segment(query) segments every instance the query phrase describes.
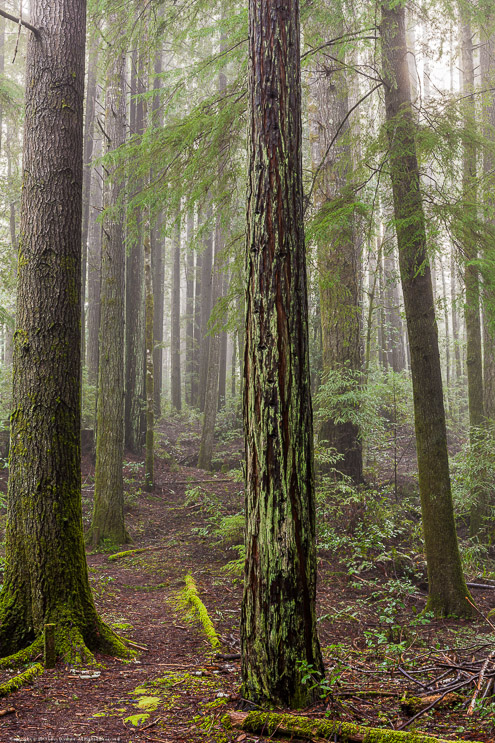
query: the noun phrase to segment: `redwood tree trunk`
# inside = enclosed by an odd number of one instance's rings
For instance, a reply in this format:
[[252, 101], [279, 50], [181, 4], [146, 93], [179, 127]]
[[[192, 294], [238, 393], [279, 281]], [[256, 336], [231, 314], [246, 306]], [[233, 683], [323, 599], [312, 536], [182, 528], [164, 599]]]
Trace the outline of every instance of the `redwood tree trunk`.
[[313, 460], [313, 432], [309, 366], [307, 280], [303, 220], [299, 2], [295, 0], [249, 0], [250, 157], [248, 203], [246, 328], [244, 414], [246, 442], [246, 557], [241, 626], [243, 697], [254, 702], [293, 707], [304, 707], [314, 694], [302, 682], [301, 662], [311, 665], [315, 673], [324, 673], [316, 629], [315, 602], [316, 583], [315, 512]]
[[42, 633], [45, 622], [57, 623], [58, 650], [70, 654], [68, 634], [75, 643], [86, 643], [90, 648], [112, 647], [112, 636], [97, 615], [89, 586], [82, 527], [80, 467], [80, 328], [82, 175], [85, 0], [31, 1], [31, 20], [40, 31], [40, 39], [29, 38], [27, 56], [25, 125], [21, 225], [22, 241], [18, 270], [17, 325], [14, 355], [14, 397], [12, 418], [5, 578], [0, 600], [0, 649], [3, 655], [17, 650]]
[[392, 183], [400, 268], [410, 348], [420, 495], [421, 500], [429, 589], [428, 607], [438, 614], [471, 615], [471, 608], [466, 599], [468, 595], [460, 561], [451, 494], [439, 349], [430, 271], [427, 254], [425, 221], [422, 202], [415, 138], [416, 133], [411, 106], [405, 32], [404, 7], [394, 1], [382, 3], [381, 27], [383, 71], [390, 170]]

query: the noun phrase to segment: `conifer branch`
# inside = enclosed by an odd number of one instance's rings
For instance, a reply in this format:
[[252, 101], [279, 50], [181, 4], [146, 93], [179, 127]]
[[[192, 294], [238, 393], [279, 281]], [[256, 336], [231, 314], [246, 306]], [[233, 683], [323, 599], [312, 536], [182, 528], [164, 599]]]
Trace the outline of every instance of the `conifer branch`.
[[15, 16], [0, 8], [0, 16], [12, 21], [25, 27], [31, 31], [38, 40], [40, 39], [41, 35], [39, 30], [28, 21], [24, 19]]

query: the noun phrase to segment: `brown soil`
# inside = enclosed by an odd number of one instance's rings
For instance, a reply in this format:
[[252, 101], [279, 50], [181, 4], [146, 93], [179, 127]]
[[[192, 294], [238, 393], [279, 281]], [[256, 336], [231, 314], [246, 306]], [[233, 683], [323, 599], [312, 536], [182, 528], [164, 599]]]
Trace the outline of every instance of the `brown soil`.
[[[242, 589], [240, 572], [226, 572], [225, 565], [237, 557], [235, 535], [217, 533], [219, 517], [240, 513], [243, 506], [243, 485], [229, 473], [207, 473], [191, 466], [197, 449], [199, 428], [175, 419], [163, 424], [157, 452], [155, 490], [148, 494], [142, 491], [142, 465], [130, 458], [125, 466], [127, 524], [134, 543], [121, 549], [153, 548], [111, 562], [108, 557], [118, 549], [88, 555], [91, 579], [100, 613], [117, 632], [145, 648], [130, 662], [99, 656], [97, 668], [80, 669], [62, 663], [0, 702], [0, 710], [14, 707], [14, 711], [0, 718], [0, 743], [39, 740], [172, 743], [252, 741], [265, 738], [224, 730], [220, 720], [227, 710], [239, 707], [239, 624]], [[396, 728], [410, 717], [399, 705], [402, 694], [415, 686], [398, 668], [465, 660], [466, 652], [474, 659], [488, 655], [492, 638], [487, 622], [432, 621], [410, 625], [425, 604], [425, 594], [419, 589], [399, 604], [390, 624], [383, 619], [391, 594], [380, 592], [390, 579], [400, 580], [400, 560], [376, 557], [374, 565], [353, 575], [338, 550], [320, 549], [318, 605], [319, 631], [328, 670], [329, 688], [321, 688], [321, 703], [308, 712], [389, 729]], [[431, 711], [410, 727], [447, 738], [494, 742], [495, 714], [491, 696], [473, 718], [463, 709]], [[189, 617], [177, 601], [187, 573], [191, 573], [221, 641], [221, 657], [213, 650], [199, 622]], [[88, 455], [83, 461], [83, 502], [86, 524], [90, 515], [94, 467]], [[242, 448], [241, 440], [219, 445], [218, 461], [234, 464]], [[477, 603], [484, 612], [495, 604], [495, 591], [476, 592]], [[364, 515], [357, 510], [344, 514], [347, 523]], [[0, 491], [6, 491], [6, 471], [0, 471]], [[1, 672], [0, 682], [14, 676], [13, 672]], [[470, 699], [471, 691], [459, 701]]]

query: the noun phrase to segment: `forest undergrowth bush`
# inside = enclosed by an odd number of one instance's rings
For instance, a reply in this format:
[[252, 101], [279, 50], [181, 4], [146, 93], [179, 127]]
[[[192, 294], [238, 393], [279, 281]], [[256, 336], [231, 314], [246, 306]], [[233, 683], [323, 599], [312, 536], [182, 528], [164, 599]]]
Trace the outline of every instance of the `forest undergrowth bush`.
[[349, 576], [379, 569], [384, 576], [418, 578], [423, 573], [422, 540], [419, 503], [415, 497], [406, 496], [397, 501], [392, 486], [380, 488], [354, 486], [349, 478], [342, 477], [338, 479], [327, 476], [322, 481], [317, 491], [317, 531], [319, 549], [333, 551], [345, 567]]
[[393, 461], [399, 460], [405, 447], [409, 447], [413, 433], [413, 410], [411, 381], [407, 372], [396, 373], [376, 367], [371, 368], [367, 376], [346, 367], [328, 372], [315, 397], [315, 429], [318, 430], [324, 420], [332, 420], [336, 423], [351, 423], [358, 426], [363, 443], [365, 466], [369, 477], [377, 477], [380, 471], [391, 472], [391, 451]]

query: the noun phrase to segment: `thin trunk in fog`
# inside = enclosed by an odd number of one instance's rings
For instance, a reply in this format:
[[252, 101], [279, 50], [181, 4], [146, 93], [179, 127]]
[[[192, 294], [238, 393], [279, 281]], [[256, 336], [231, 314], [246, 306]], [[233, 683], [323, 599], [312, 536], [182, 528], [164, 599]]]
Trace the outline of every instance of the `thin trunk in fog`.
[[[118, 545], [129, 540], [124, 521], [123, 467], [124, 365], [124, 318], [125, 284], [124, 210], [120, 201], [123, 188], [115, 173], [106, 169], [103, 198], [105, 214], [101, 252], [100, 316], [96, 456], [94, 505], [91, 525], [87, 537], [87, 543], [95, 547], [107, 540]], [[113, 152], [124, 145], [126, 129], [125, 84], [125, 55], [122, 51], [115, 55], [107, 75], [107, 83], [104, 126], [107, 140], [107, 152]]]
[[185, 397], [187, 405], [192, 406], [193, 402], [194, 349], [194, 296], [195, 252], [192, 246], [194, 235], [194, 210], [189, 210], [187, 215], [186, 232], [186, 350], [185, 373]]
[[180, 411], [182, 407], [181, 384], [180, 321], [180, 294], [181, 252], [181, 230], [180, 213], [178, 213], [174, 227], [172, 245], [172, 282], [171, 305], [171, 402], [173, 410]]

